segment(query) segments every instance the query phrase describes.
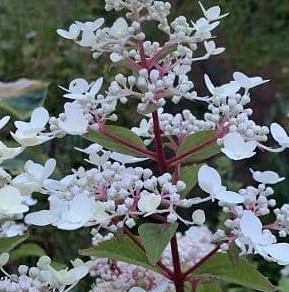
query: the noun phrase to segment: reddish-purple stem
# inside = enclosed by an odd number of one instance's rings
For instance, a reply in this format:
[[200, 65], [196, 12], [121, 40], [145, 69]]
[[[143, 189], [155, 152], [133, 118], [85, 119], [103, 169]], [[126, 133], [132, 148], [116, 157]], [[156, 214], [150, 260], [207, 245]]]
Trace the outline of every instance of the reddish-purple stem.
[[[166, 277], [171, 280], [173, 281], [173, 277], [174, 275], [172, 271], [168, 268], [159, 260], [158, 260], [156, 264], [161, 268], [165, 276]], [[140, 241], [128, 228], [124, 227], [123, 230], [126, 235], [131, 239], [133, 240], [133, 242], [143, 250], [145, 250], [144, 249]]]
[[150, 158], [154, 160], [158, 159], [157, 158], [155, 152], [149, 150], [145, 148], [131, 143], [125, 140], [124, 140], [102, 128], [101, 133], [104, 135], [121, 144], [138, 152], [142, 153], [146, 155]]
[[184, 290], [184, 280], [183, 275], [181, 270], [179, 253], [178, 248], [176, 233], [171, 240], [171, 249], [173, 264], [174, 268], [174, 272], [173, 279], [175, 284], [176, 292], [183, 292]]
[[173, 166], [175, 163], [179, 162], [184, 159], [190, 156], [196, 152], [207, 146], [216, 142], [216, 141], [219, 137], [218, 133], [217, 135], [215, 135], [206, 141], [190, 149], [182, 154], [172, 158], [167, 161], [167, 162], [169, 166]]
[[159, 123], [158, 112], [156, 111], [152, 113], [154, 129], [155, 140], [156, 148], [156, 153], [159, 166], [159, 168], [162, 173], [167, 172], [168, 168], [168, 167], [161, 139], [161, 132]]
[[221, 243], [219, 244], [204, 257], [192, 267], [190, 268], [182, 274], [182, 279], [184, 280], [195, 270], [200, 266], [212, 256], [219, 250]]

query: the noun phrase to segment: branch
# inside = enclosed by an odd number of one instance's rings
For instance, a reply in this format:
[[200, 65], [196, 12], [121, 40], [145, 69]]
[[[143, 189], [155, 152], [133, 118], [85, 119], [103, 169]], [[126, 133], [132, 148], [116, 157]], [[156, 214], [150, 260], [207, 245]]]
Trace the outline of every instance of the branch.
[[171, 250], [173, 263], [174, 269], [174, 275], [173, 280], [176, 288], [176, 292], [183, 292], [184, 290], [184, 280], [183, 275], [181, 270], [179, 254], [177, 241], [176, 234], [175, 234], [173, 238], [171, 240]]
[[136, 145], [129, 142], [120, 138], [104, 129], [100, 131], [100, 132], [107, 137], [108, 137], [123, 145], [136, 151], [146, 155], [153, 160], [157, 160], [156, 153], [147, 149], [147, 148]]
[[[143, 246], [142, 245], [140, 241], [128, 228], [124, 227], [123, 226], [123, 230], [126, 235], [131, 239], [132, 239], [135, 244], [143, 250], [145, 251]], [[164, 274], [164, 276], [173, 281], [173, 272], [169, 269], [159, 260], [157, 262], [157, 266], [159, 266], [162, 270]]]
[[167, 172], [168, 168], [168, 167], [161, 139], [161, 132], [159, 123], [158, 112], [156, 111], [152, 112], [153, 122], [154, 127], [153, 128], [155, 137], [156, 149], [156, 157], [158, 161], [159, 167], [159, 168], [162, 173]]
[[215, 143], [218, 138], [220, 137], [218, 132], [215, 135], [206, 141], [192, 148], [180, 155], [170, 159], [167, 162], [169, 166], [173, 166], [175, 163], [179, 162], [184, 159], [188, 157], [205, 147], [210, 145], [211, 144]]
[[204, 257], [192, 267], [190, 268], [182, 274], [182, 279], [185, 280], [188, 276], [190, 274], [205, 262], [219, 250], [220, 246], [223, 243], [219, 243], [217, 246]]

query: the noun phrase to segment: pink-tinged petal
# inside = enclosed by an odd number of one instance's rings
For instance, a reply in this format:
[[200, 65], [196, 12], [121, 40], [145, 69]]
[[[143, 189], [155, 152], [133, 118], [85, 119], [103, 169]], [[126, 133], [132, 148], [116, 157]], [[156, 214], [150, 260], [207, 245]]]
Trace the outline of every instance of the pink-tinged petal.
[[244, 202], [244, 198], [238, 193], [232, 191], [228, 191], [224, 190], [226, 191], [221, 191], [216, 193], [215, 196], [215, 198], [219, 200], [228, 204], [237, 204], [242, 203]]
[[262, 224], [260, 220], [254, 213], [254, 212], [247, 210], [246, 209], [243, 213], [242, 217], [240, 220], [240, 229], [244, 236], [250, 238], [254, 243], [258, 244], [262, 238]]

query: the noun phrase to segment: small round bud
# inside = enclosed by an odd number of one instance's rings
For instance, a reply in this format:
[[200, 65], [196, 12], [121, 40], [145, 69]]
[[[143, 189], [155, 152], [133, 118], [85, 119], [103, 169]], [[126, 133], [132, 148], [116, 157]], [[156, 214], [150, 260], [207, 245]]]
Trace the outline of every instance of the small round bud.
[[18, 271], [20, 275], [26, 275], [29, 269], [28, 266], [24, 265], [20, 265], [18, 268]]
[[37, 263], [37, 266], [40, 268], [44, 269], [51, 264], [51, 260], [50, 257], [46, 256], [41, 256], [43, 257], [40, 257]]
[[9, 260], [9, 253], [5, 252], [1, 254], [0, 257], [0, 267], [3, 267]]
[[205, 214], [205, 212], [203, 210], [199, 209], [197, 210], [195, 210], [192, 215], [192, 219], [194, 223], [195, 224], [199, 225], [203, 225], [204, 224], [206, 219]]
[[174, 214], [170, 213], [167, 217], [167, 222], [169, 223], [173, 223], [177, 221], [177, 216]]

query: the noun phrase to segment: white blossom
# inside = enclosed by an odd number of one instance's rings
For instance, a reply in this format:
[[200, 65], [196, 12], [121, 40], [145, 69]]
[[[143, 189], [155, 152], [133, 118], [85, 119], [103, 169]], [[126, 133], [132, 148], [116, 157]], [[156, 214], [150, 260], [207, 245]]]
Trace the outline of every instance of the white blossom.
[[146, 215], [156, 212], [161, 202], [161, 197], [162, 196], [151, 193], [146, 193], [142, 195], [141, 196], [138, 202], [138, 209], [142, 212], [146, 213]]
[[39, 191], [41, 191], [45, 180], [52, 174], [56, 166], [56, 160], [54, 159], [48, 159], [43, 166], [40, 164], [32, 162], [34, 161], [28, 160], [25, 164], [24, 168], [26, 173], [22, 173], [15, 177], [12, 181], [12, 185], [18, 188], [22, 193], [22, 194], [29, 195], [34, 192]]
[[49, 113], [44, 107], [40, 107], [32, 111], [30, 122], [16, 121], [15, 125], [17, 129], [15, 133], [11, 132], [12, 137], [20, 144], [25, 147], [29, 146], [33, 146], [41, 144], [53, 138], [53, 137], [47, 135], [42, 133], [49, 119]]
[[80, 33], [81, 29], [77, 24], [73, 23], [74, 24], [71, 24], [68, 31], [63, 29], [57, 29], [57, 33], [62, 37], [68, 39], [77, 40], [78, 37]]
[[239, 239], [235, 242], [239, 245], [243, 243], [246, 247], [246, 244], [256, 252], [254, 253], [258, 253], [266, 259], [274, 261], [281, 265], [285, 265], [289, 264], [289, 244], [285, 243], [276, 243], [276, 239], [269, 235], [271, 234], [262, 230], [262, 224], [259, 218], [251, 211], [245, 210], [240, 220], [240, 229], [245, 239], [244, 241]]
[[226, 187], [222, 186], [221, 179], [221, 178], [218, 172], [213, 168], [206, 165], [202, 165], [204, 166], [201, 166], [198, 172], [198, 183], [201, 189], [207, 193], [211, 195], [212, 199], [217, 199], [223, 202], [230, 204], [236, 204], [241, 203], [245, 200], [243, 198], [240, 194], [230, 191], [226, 191]]
[[1, 164], [4, 160], [11, 159], [20, 154], [24, 149], [23, 147], [16, 147], [12, 148], [8, 147], [3, 143], [0, 140], [0, 162]]
[[88, 121], [85, 116], [82, 109], [79, 104], [73, 103], [65, 103], [64, 108], [65, 112], [64, 113], [64, 118], [59, 120], [58, 124], [60, 128], [60, 129], [69, 134], [74, 135], [81, 135], [86, 133], [88, 128]]
[[230, 132], [223, 137], [223, 148], [221, 148], [221, 151], [228, 157], [233, 160], [239, 160], [249, 158], [255, 155], [256, 153], [254, 151], [257, 146], [257, 142], [255, 141], [251, 141], [245, 142], [244, 139], [239, 133], [235, 132]]
[[22, 203], [22, 197], [20, 192], [17, 188], [8, 185], [3, 187], [0, 190], [0, 218], [11, 217], [15, 215], [21, 215], [30, 209], [27, 206]]
[[205, 17], [210, 21], [213, 21], [218, 20], [227, 16], [230, 13], [228, 13], [221, 15], [221, 10], [219, 6], [215, 6], [211, 7], [210, 8], [206, 10], [200, 1], [199, 0], [199, 4]]
[[284, 180], [285, 180], [285, 177], [280, 177], [279, 174], [273, 171], [255, 171], [250, 168], [250, 170], [252, 174], [254, 180], [263, 184], [275, 184]]
[[51, 224], [56, 227], [60, 229], [69, 230], [74, 230], [82, 227], [86, 225], [92, 218], [93, 212], [91, 203], [92, 203], [86, 193], [81, 193], [76, 195], [73, 199], [69, 201], [61, 199], [54, 195], [49, 197], [50, 209], [31, 213], [26, 216], [25, 219], [26, 224], [33, 225], [43, 226]]
[[270, 80], [264, 80], [260, 77], [249, 77], [244, 74], [245, 73], [238, 72], [234, 72], [233, 75], [234, 80], [242, 87], [246, 89], [248, 89], [247, 90], [262, 84], [267, 82]]
[[112, 26], [109, 30], [109, 34], [115, 38], [118, 39], [129, 36], [128, 25], [125, 19], [121, 17], [114, 22]]
[[229, 96], [236, 93], [240, 88], [240, 87], [236, 82], [232, 81], [229, 83], [222, 85], [218, 87], [215, 87], [206, 73], [204, 76], [205, 83], [207, 88], [210, 92], [213, 95], [222, 97], [223, 96]]
[[277, 123], [272, 123], [270, 126], [270, 130], [273, 138], [274, 138], [275, 141], [279, 143], [281, 147], [288, 148], [289, 146], [289, 137], [284, 129]]

